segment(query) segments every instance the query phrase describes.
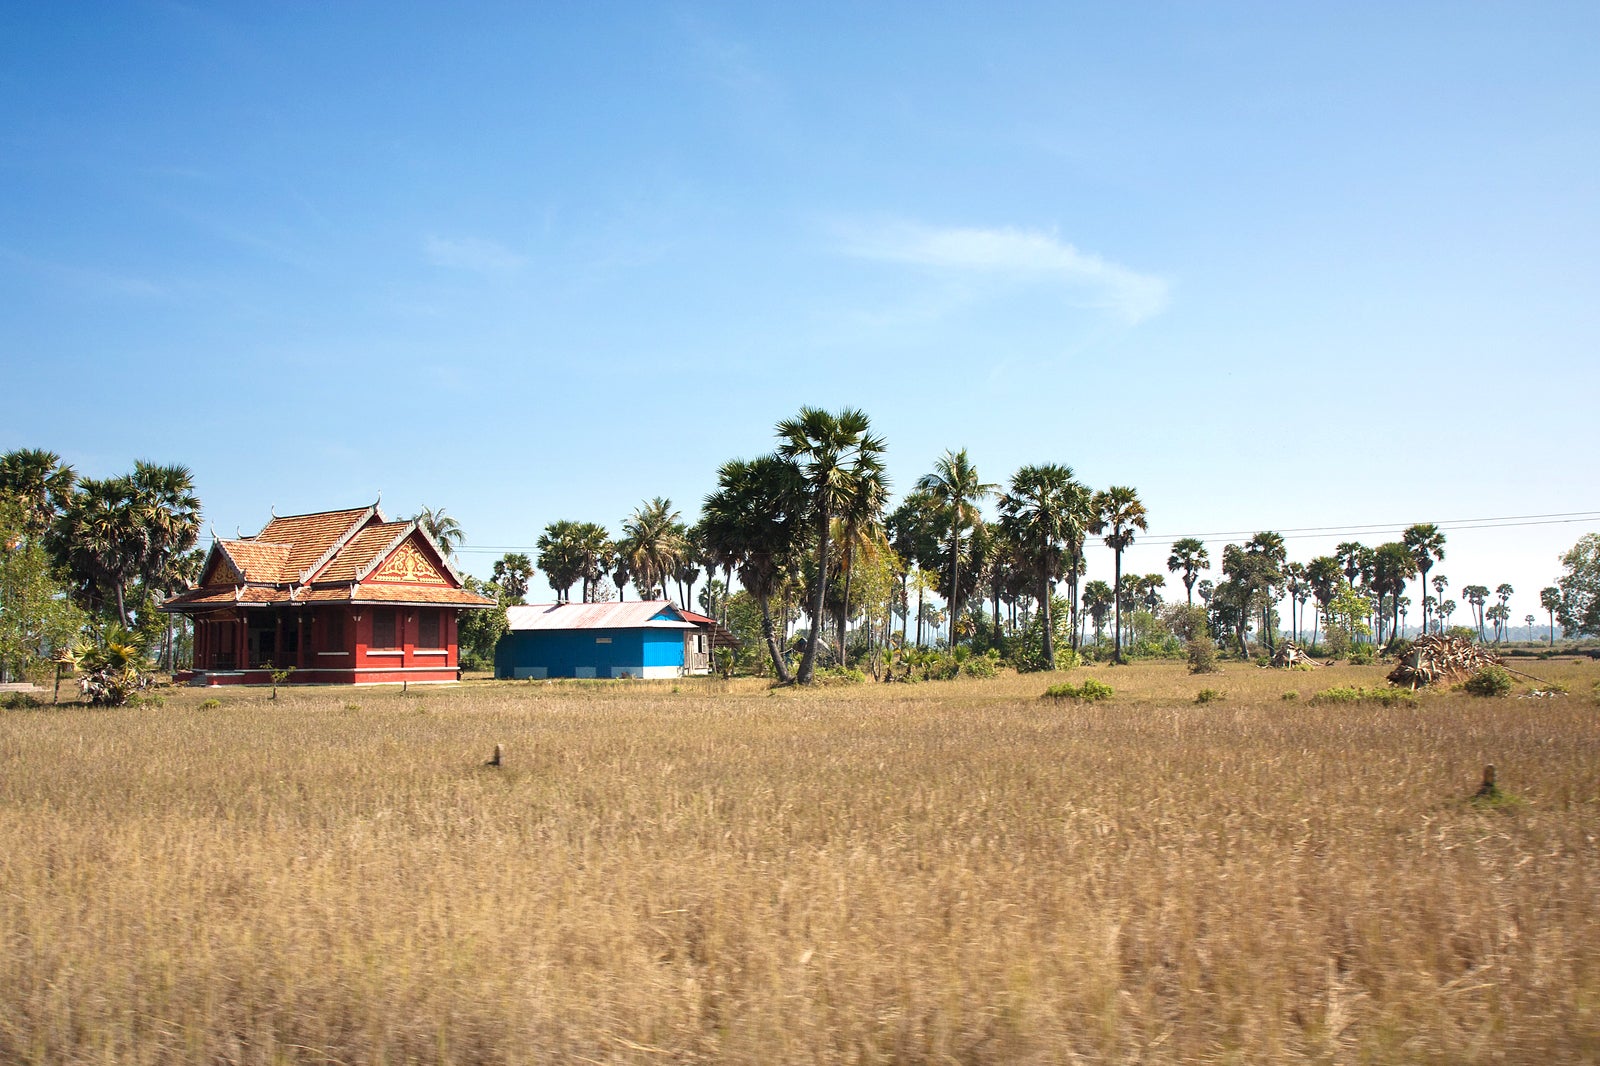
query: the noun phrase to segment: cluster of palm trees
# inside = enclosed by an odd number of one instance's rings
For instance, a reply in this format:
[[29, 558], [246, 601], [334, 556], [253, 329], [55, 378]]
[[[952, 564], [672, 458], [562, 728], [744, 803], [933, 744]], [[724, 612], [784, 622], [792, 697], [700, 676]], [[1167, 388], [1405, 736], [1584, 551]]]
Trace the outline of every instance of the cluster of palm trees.
[[[823, 652], [840, 661], [853, 621], [872, 647], [894, 644], [893, 617], [901, 618], [899, 642], [907, 643], [910, 616], [916, 613], [919, 646], [928, 612], [921, 596], [929, 590], [945, 601], [953, 644], [983, 623], [981, 610], [967, 611], [975, 596], [992, 601], [992, 626], [1018, 628], [1017, 612], [1038, 605], [1043, 663], [1052, 668], [1064, 623], [1075, 648], [1081, 633], [1079, 586], [1089, 536], [1098, 534], [1113, 552], [1120, 586], [1122, 554], [1147, 527], [1145, 508], [1131, 487], [1092, 491], [1059, 463], [1024, 466], [1003, 486], [983, 481], [965, 449], [945, 452], [892, 512], [886, 511], [890, 488], [884, 467], [885, 444], [863, 411], [807, 408], [775, 425], [776, 446], [771, 454], [723, 463], [697, 523], [686, 524], [668, 499], [643, 503], [625, 522], [619, 539], [598, 524], [563, 520], [549, 524], [539, 539], [537, 562], [560, 600], [577, 584], [584, 599], [610, 599], [609, 575], [619, 597], [630, 580], [644, 598], [665, 597], [675, 581], [680, 604], [687, 606], [701, 572], [723, 571], [725, 590], [735, 575], [755, 604], [772, 666], [781, 681], [811, 682]], [[526, 555], [505, 555], [496, 566], [496, 580], [509, 598], [524, 595], [532, 568]], [[783, 643], [794, 603], [810, 618], [810, 629], [792, 674]], [[1068, 581], [1071, 619], [1054, 618], [1054, 588]], [[1121, 613], [1136, 600], [1108, 597], [1117, 624], [1116, 655], [1121, 659]], [[1141, 601], [1163, 578], [1127, 584]], [[999, 520], [986, 522], [980, 508], [994, 497]], [[895, 594], [881, 595], [885, 573]], [[917, 589], [918, 609], [910, 609], [912, 586]], [[1095, 612], [1100, 601], [1091, 596], [1085, 608]], [[875, 590], [869, 598], [857, 592], [863, 584]]]
[[[132, 473], [105, 478], [82, 478], [54, 452], [24, 448], [0, 456], [0, 500], [15, 508], [21, 535], [45, 546], [60, 581], [75, 603], [93, 618], [116, 622], [126, 629], [152, 627], [159, 617], [155, 610], [160, 602], [196, 579], [203, 555], [197, 550], [201, 508], [188, 467], [136, 462]], [[161, 656], [171, 662], [173, 630], [168, 622]]]

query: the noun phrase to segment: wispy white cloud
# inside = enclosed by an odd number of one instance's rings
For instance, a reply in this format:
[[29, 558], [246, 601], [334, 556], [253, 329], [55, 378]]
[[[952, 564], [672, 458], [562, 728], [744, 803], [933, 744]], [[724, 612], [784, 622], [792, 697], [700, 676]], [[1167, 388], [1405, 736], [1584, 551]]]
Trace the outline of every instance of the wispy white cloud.
[[1169, 283], [1157, 275], [1139, 272], [1079, 249], [1049, 233], [1011, 228], [935, 227], [900, 222], [867, 227], [848, 227], [843, 246], [845, 253], [862, 259], [908, 264], [962, 276], [986, 276], [1017, 282], [1056, 282], [1071, 292], [1073, 301], [1083, 306], [1102, 308], [1134, 324], [1163, 311], [1169, 299]]
[[437, 266], [489, 274], [502, 274], [516, 271], [527, 263], [527, 257], [493, 241], [472, 237], [450, 238], [431, 236], [425, 241], [425, 250], [430, 262]]

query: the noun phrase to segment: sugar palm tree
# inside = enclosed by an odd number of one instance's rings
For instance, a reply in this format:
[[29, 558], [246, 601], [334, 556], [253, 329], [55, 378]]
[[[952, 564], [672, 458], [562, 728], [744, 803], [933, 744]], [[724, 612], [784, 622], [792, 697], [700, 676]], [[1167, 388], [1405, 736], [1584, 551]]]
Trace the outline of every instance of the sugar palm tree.
[[1341, 542], [1336, 547], [1333, 557], [1339, 561], [1347, 580], [1352, 587], [1356, 587], [1364, 576], [1370, 573], [1372, 562], [1372, 550], [1358, 542]]
[[1403, 533], [1402, 542], [1411, 553], [1421, 580], [1425, 605], [1422, 631], [1427, 632], [1426, 591], [1428, 584], [1428, 574], [1434, 563], [1445, 558], [1445, 536], [1434, 523], [1419, 523], [1411, 526]]
[[963, 601], [960, 579], [960, 554], [962, 534], [977, 522], [979, 515], [978, 504], [994, 492], [997, 485], [982, 482], [964, 448], [956, 452], [946, 451], [935, 463], [934, 471], [917, 480], [917, 489], [926, 494], [937, 509], [942, 512], [949, 538], [948, 555], [950, 570], [951, 645], [955, 642]]
[[869, 416], [857, 409], [846, 408], [835, 414], [816, 408], [802, 407], [797, 416], [777, 423], [778, 457], [795, 463], [806, 486], [810, 515], [816, 534], [816, 580], [810, 603], [812, 631], [795, 680], [804, 685], [812, 683], [825, 609], [832, 519], [848, 509], [863, 479], [883, 475], [882, 456], [885, 447], [882, 438], [871, 435]]
[[22, 530], [25, 535], [36, 539], [44, 536], [55, 519], [69, 503], [76, 483], [76, 474], [72, 467], [61, 462], [60, 456], [53, 452], [35, 449], [20, 449], [0, 455], [0, 498], [14, 502], [21, 513]]
[[1042, 632], [1047, 669], [1056, 670], [1054, 623], [1052, 617], [1052, 587], [1063, 562], [1063, 551], [1075, 535], [1081, 539], [1084, 526], [1083, 515], [1074, 505], [1074, 484], [1071, 468], [1057, 463], [1021, 467], [1012, 477], [1009, 490], [1000, 497], [1001, 526], [1020, 550], [1037, 583], [1043, 618]]
[[1342, 579], [1342, 573], [1338, 560], [1331, 556], [1319, 556], [1311, 560], [1307, 567], [1307, 580], [1320, 609], [1314, 614], [1313, 647], [1318, 643], [1320, 617], [1325, 613], [1335, 594]]
[[[1122, 553], [1134, 540], [1136, 530], [1147, 531], [1147, 512], [1134, 489], [1126, 486], [1113, 486], [1095, 495], [1091, 531], [1098, 535], [1103, 534], [1104, 543], [1113, 550], [1115, 561], [1115, 579], [1113, 588], [1122, 588]], [[1122, 664], [1121, 639], [1120, 596], [1113, 597], [1116, 616], [1114, 629], [1115, 637], [1114, 661]]]
[[1540, 599], [1541, 607], [1547, 610], [1549, 614], [1549, 642], [1552, 649], [1554, 644], [1554, 614], [1562, 607], [1562, 592], [1557, 586], [1543, 588], [1540, 593]]
[[1484, 585], [1470, 585], [1462, 587], [1461, 594], [1473, 610], [1475, 617], [1480, 642], [1485, 641], [1484, 626], [1484, 609], [1490, 590]]
[[846, 662], [845, 631], [850, 612], [850, 600], [856, 559], [859, 555], [870, 565], [880, 556], [880, 547], [889, 548], [884, 539], [883, 510], [888, 494], [888, 480], [881, 470], [872, 470], [863, 473], [853, 493], [836, 519], [830, 532], [840, 549], [840, 571], [844, 579], [843, 596], [837, 621], [838, 658], [841, 663]]
[[778, 642], [770, 603], [783, 579], [786, 562], [799, 551], [808, 529], [808, 490], [795, 464], [774, 456], [766, 456], [751, 461], [735, 460], [723, 464], [718, 473], [719, 488], [705, 498], [700, 526], [709, 557], [716, 564], [737, 569], [741, 583], [756, 601], [761, 614], [763, 636], [780, 683], [788, 684], [792, 679]]
[[494, 563], [492, 578], [506, 599], [521, 603], [526, 593], [534, 571], [531, 559], [525, 553], [507, 553]]
[[681, 559], [683, 547], [679, 512], [673, 509], [670, 499], [657, 497], [636, 509], [624, 525], [629, 554], [629, 564], [637, 586], [643, 581], [642, 591], [647, 590], [644, 598], [649, 598], [659, 589], [662, 599], [666, 598], [666, 583], [675, 571]]
[[1442, 633], [1444, 628], [1443, 622], [1437, 620], [1437, 609], [1444, 601], [1444, 591], [1449, 585], [1449, 580], [1447, 576], [1440, 574], [1433, 577], [1430, 582], [1435, 591], [1435, 613], [1436, 623], [1434, 627], [1435, 631]]
[[580, 523], [569, 520], [556, 520], [546, 526], [536, 541], [538, 569], [543, 571], [558, 603], [569, 601], [571, 587], [583, 574], [583, 565], [579, 537]]
[[1115, 597], [1110, 585], [1100, 579], [1086, 583], [1081, 597], [1084, 610], [1090, 615], [1095, 627], [1095, 643], [1099, 644], [1106, 616], [1113, 608]]
[[1270, 623], [1274, 605], [1279, 597], [1286, 563], [1286, 549], [1283, 536], [1275, 531], [1263, 531], [1256, 534], [1246, 543], [1245, 552], [1252, 560], [1251, 572], [1256, 596], [1262, 612], [1261, 634], [1266, 641], [1269, 652], [1275, 649], [1274, 628]]
[[1392, 620], [1389, 635], [1391, 640], [1398, 636], [1399, 622], [1399, 599], [1403, 593], [1405, 584], [1416, 572], [1417, 564], [1411, 549], [1401, 542], [1388, 542], [1378, 547], [1374, 554], [1373, 587], [1381, 597], [1387, 597]]
[[1202, 541], [1196, 538], [1183, 538], [1173, 542], [1167, 565], [1169, 572], [1182, 571], [1188, 606], [1193, 608], [1193, 590], [1199, 571], [1209, 568], [1209, 554]]

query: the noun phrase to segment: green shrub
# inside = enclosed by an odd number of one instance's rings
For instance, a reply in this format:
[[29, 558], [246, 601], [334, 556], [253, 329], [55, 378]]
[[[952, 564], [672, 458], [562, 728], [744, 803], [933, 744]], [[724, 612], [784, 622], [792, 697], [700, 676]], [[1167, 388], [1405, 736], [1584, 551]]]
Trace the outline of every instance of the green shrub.
[[[815, 683], [822, 686], [852, 685], [865, 683], [867, 677], [861, 671], [851, 668], [839, 667], [816, 670], [814, 677]], [[672, 691], [678, 691], [676, 687]]]
[[1397, 638], [1390, 641], [1384, 648], [1385, 657], [1403, 661], [1413, 650], [1413, 641], [1406, 638]]
[[1074, 686], [1068, 682], [1052, 686], [1045, 691], [1043, 698], [1059, 700], [1064, 699], [1086, 702], [1097, 702], [1109, 699], [1115, 694], [1111, 686], [1091, 677], [1084, 680], [1081, 685]]
[[43, 701], [29, 693], [19, 692], [12, 692], [0, 697], [0, 709], [12, 710], [36, 708], [44, 705]]
[[1216, 662], [1217, 656], [1215, 643], [1210, 636], [1202, 632], [1187, 642], [1187, 654], [1190, 674], [1206, 674], [1220, 672]]
[[1282, 693], [1280, 699], [1287, 702], [1299, 701], [1299, 692], [1294, 690], [1290, 690]]
[[1479, 669], [1463, 685], [1464, 690], [1469, 694], [1480, 697], [1503, 697], [1510, 694], [1514, 685], [1512, 677], [1508, 671], [1498, 665], [1489, 665]]
[[1373, 645], [1365, 643], [1359, 643], [1351, 646], [1348, 655], [1348, 662], [1353, 665], [1370, 665], [1374, 659], [1374, 652]]
[[971, 656], [961, 663], [961, 672], [970, 677], [981, 679], [990, 679], [997, 676], [1000, 659], [998, 653], [992, 649], [985, 654]]
[[1415, 693], [1408, 689], [1390, 688], [1368, 688], [1360, 686], [1337, 686], [1317, 693], [1310, 702], [1322, 705], [1377, 703], [1387, 706], [1401, 705], [1414, 706], [1418, 701]]
[[215, 698], [208, 698], [199, 705], [200, 709], [204, 709], [208, 710], [217, 708], [221, 706], [221, 701]]
[[1217, 690], [1209, 688], [1205, 688], [1198, 692], [1195, 699], [1196, 704], [1203, 705], [1220, 701], [1225, 698], [1223, 693]]

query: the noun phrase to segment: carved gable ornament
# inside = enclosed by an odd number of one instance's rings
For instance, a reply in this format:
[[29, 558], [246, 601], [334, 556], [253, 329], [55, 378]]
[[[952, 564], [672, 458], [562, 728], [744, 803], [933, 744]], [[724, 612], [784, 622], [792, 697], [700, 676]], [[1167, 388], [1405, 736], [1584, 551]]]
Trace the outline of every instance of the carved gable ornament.
[[227, 557], [219, 552], [216, 556], [213, 564], [208, 574], [201, 583], [201, 587], [218, 586], [230, 586], [245, 583], [245, 578], [230, 562]]
[[413, 541], [407, 540], [399, 546], [379, 568], [368, 577], [367, 581], [380, 582], [447, 586], [451, 584], [435, 567], [424, 552], [419, 549]]

